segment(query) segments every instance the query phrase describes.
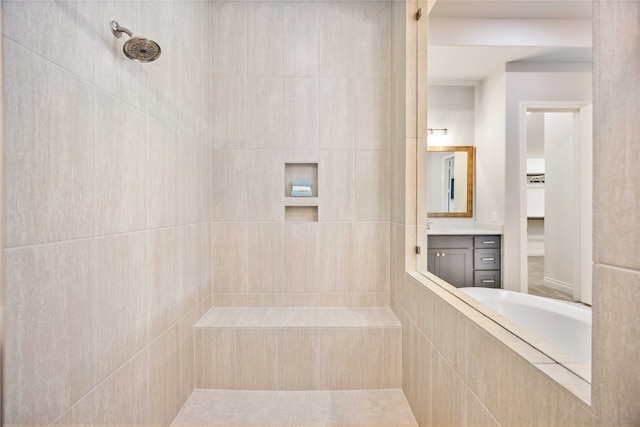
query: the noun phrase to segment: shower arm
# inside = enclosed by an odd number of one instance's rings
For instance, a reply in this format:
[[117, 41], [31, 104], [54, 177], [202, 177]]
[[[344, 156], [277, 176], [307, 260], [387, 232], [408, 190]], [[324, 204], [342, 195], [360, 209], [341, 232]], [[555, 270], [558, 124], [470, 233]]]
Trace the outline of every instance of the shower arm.
[[127, 34], [130, 38], [133, 37], [133, 33], [125, 27], [121, 27], [114, 19], [110, 23], [112, 33], [118, 38], [121, 38], [123, 32]]

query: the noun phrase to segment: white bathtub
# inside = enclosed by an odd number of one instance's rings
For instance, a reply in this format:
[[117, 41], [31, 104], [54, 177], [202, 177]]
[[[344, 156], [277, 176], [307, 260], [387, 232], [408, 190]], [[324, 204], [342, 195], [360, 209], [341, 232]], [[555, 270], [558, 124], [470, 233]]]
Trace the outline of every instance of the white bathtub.
[[580, 363], [591, 364], [591, 339], [592, 319], [591, 310], [577, 305], [548, 298], [540, 297], [506, 290], [486, 288], [459, 288], [459, 290], [481, 302], [495, 311], [542, 338]]

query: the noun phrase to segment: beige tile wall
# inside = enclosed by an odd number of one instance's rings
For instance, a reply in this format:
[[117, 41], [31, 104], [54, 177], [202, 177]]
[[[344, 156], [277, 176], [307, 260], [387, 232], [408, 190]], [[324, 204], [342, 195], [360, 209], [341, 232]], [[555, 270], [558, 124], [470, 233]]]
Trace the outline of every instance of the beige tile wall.
[[[194, 388], [193, 326], [210, 303], [211, 277], [212, 153], [209, 92], [209, 11], [206, 2], [78, 2], [72, 1], [8, 2], [2, 4], [4, 136], [4, 229], [3, 256], [6, 320], [3, 371], [3, 422], [9, 424], [122, 424], [169, 423]], [[121, 25], [158, 41], [164, 51], [157, 63], [139, 65], [123, 57], [122, 44], [109, 30], [109, 18], [117, 18]], [[180, 22], [180, 36], [173, 29]]]
[[[215, 305], [387, 305], [390, 279], [391, 159], [391, 2], [368, 1], [310, 2], [277, 2], [235, 2], [213, 3], [211, 56], [213, 63], [209, 80], [213, 82], [210, 95], [213, 153], [212, 258]], [[285, 221], [285, 163], [291, 160], [318, 163], [318, 222], [298, 223]]]

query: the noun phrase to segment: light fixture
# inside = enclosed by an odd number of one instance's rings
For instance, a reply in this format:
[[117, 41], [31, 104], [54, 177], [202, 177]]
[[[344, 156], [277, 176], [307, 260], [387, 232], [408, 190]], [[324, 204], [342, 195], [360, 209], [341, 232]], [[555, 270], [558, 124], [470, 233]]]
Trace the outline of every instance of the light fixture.
[[428, 134], [430, 135], [434, 135], [435, 132], [442, 132], [443, 135], [447, 135], [448, 133], [448, 129], [446, 128], [439, 128], [441, 129], [435, 128], [428, 128]]

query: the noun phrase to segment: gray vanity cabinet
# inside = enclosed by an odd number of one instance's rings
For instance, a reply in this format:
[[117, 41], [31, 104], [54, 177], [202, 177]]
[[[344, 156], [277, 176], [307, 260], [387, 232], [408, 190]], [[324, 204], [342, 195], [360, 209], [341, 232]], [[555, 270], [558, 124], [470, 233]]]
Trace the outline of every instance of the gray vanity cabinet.
[[428, 257], [427, 261], [428, 271], [457, 287], [501, 287], [501, 236], [497, 235], [430, 235], [428, 239]]

